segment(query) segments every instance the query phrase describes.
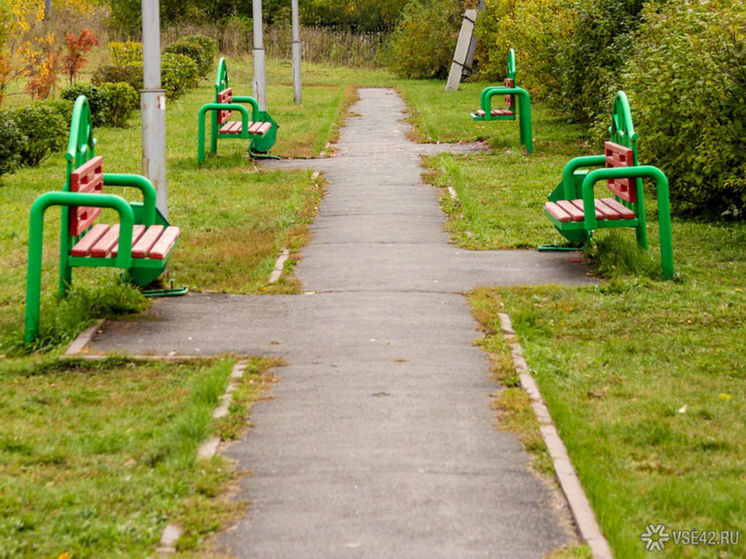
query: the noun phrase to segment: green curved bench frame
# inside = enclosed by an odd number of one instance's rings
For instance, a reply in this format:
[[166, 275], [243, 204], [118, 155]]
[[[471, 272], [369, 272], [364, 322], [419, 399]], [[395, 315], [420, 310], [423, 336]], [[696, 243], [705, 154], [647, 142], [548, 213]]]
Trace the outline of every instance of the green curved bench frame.
[[[626, 167], [591, 169], [606, 165], [606, 155], [583, 156], [572, 159], [564, 167], [561, 181], [547, 199], [552, 202], [583, 199], [583, 221], [564, 222], [558, 221], [545, 210], [545, 214], [563, 236], [575, 246], [561, 247], [542, 245], [539, 250], [576, 250], [586, 244], [595, 230], [604, 228], [635, 227], [638, 246], [647, 252], [648, 246], [642, 178], [654, 179], [656, 185], [662, 272], [665, 278], [673, 278], [674, 272], [668, 179], [661, 170], [653, 166], [639, 164], [637, 149], [638, 134], [634, 130], [629, 102], [624, 91], [618, 91], [615, 97], [611, 124], [609, 128], [611, 142], [631, 149], [633, 154], [633, 165]], [[636, 202], [629, 202], [616, 198], [621, 203], [635, 212], [636, 220], [597, 220], [594, 208], [594, 186], [600, 180], [634, 178]]]
[[[526, 146], [527, 153], [532, 153], [533, 149], [532, 139], [531, 108], [530, 95], [525, 89], [515, 86], [516, 75], [515, 54], [511, 47], [508, 54], [506, 80], [512, 80], [514, 87], [498, 86], [490, 86], [482, 90], [480, 97], [480, 109], [484, 112], [484, 116], [473, 112], [471, 116], [474, 121], [491, 121], [516, 120], [516, 112], [518, 117], [521, 144]], [[512, 115], [492, 115], [492, 98], [497, 95], [502, 96], [513, 95], [518, 99]]]
[[[202, 163], [205, 159], [205, 113], [210, 112], [210, 154], [216, 155], [218, 139], [249, 139], [249, 154], [253, 157], [259, 158], [264, 157], [275, 144], [278, 125], [267, 111], [259, 111], [258, 102], [251, 96], [232, 96], [233, 103], [218, 103], [218, 97], [221, 92], [230, 87], [227, 66], [225, 60], [222, 56], [218, 63], [215, 86], [215, 97], [213, 102], [204, 105], [200, 108], [198, 116], [198, 161]], [[218, 112], [227, 110], [236, 111], [241, 114], [242, 129], [240, 134], [221, 134], [218, 122]], [[271, 129], [261, 136], [250, 135], [248, 131], [250, 122], [271, 122]], [[250, 111], [244, 104], [250, 106]]]
[[125, 279], [141, 286], [146, 286], [162, 274], [167, 265], [170, 253], [163, 260], [135, 258], [131, 255], [134, 224], [169, 226], [168, 222], [156, 208], [156, 190], [148, 179], [140, 175], [103, 173], [103, 184], [109, 186], [135, 187], [143, 193], [143, 203], [128, 202], [118, 195], [70, 192], [70, 182], [73, 171], [94, 157], [96, 142], [94, 138], [88, 99], [81, 94], [75, 101], [71, 122], [69, 141], [66, 153], [66, 180], [62, 191], [47, 192], [36, 199], [31, 208], [30, 217], [24, 341], [28, 344], [35, 339], [38, 332], [40, 305], [44, 215], [47, 209], [53, 206], [82, 206], [112, 208], [119, 214], [120, 228], [118, 249], [116, 257], [76, 257], [71, 255], [71, 249], [84, 234], [74, 237], [69, 234], [69, 212], [62, 210], [61, 216], [59, 275], [58, 296], [63, 297], [71, 284], [73, 267], [117, 267], [125, 270]]

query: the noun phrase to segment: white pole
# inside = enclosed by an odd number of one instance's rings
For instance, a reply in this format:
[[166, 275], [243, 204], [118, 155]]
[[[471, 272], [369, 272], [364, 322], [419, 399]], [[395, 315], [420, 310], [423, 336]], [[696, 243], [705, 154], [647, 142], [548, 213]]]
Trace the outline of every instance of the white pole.
[[159, 0], [142, 0], [143, 64], [143, 89], [141, 93], [142, 153], [142, 172], [156, 187], [156, 207], [164, 217], [167, 217], [166, 150], [165, 93], [161, 86], [160, 41], [159, 8]]
[[292, 8], [292, 67], [294, 90], [294, 102], [298, 104], [302, 103], [301, 68], [301, 46], [299, 26], [298, 0], [292, 0], [291, 4]]
[[260, 0], [252, 0], [253, 14], [253, 63], [254, 69], [253, 94], [261, 111], [266, 111], [266, 86], [265, 63], [265, 52], [263, 44], [262, 5]]

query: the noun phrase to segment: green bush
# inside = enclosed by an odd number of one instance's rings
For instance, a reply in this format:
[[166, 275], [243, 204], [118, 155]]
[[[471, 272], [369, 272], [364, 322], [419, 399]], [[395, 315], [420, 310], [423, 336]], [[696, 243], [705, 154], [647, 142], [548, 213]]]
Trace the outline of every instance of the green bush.
[[69, 122], [61, 111], [62, 105], [58, 102], [38, 101], [21, 108], [8, 111], [9, 116], [27, 140], [20, 145], [19, 153], [21, 164], [31, 166], [37, 165], [47, 156], [51, 153], [61, 150], [66, 146], [69, 129]]
[[11, 173], [21, 165], [21, 150], [27, 139], [23, 134], [8, 111], [2, 111], [0, 114], [0, 176], [7, 173]]
[[723, 214], [743, 219], [746, 212], [746, 11], [740, 4], [724, 0], [679, 0], [658, 5], [652, 3], [644, 9], [644, 21], [640, 27], [636, 52], [628, 64], [623, 86], [629, 96], [637, 129], [641, 137], [641, 159], [662, 168], [669, 177], [672, 203], [677, 212], [691, 214]]
[[126, 42], [113, 42], [109, 43], [108, 48], [111, 60], [112, 63], [117, 66], [123, 66], [141, 64], [143, 59], [143, 54], [142, 43], [136, 42], [128, 41]]
[[106, 65], [99, 68], [93, 73], [91, 81], [94, 85], [98, 86], [107, 83], [115, 83], [124, 82], [129, 84], [135, 91], [140, 91], [143, 87], [143, 70], [142, 63], [123, 66], [111, 65]]
[[515, 50], [517, 71], [517, 83], [529, 91], [533, 99], [557, 97], [560, 90], [561, 74], [559, 55], [559, 46], [568, 42], [575, 34], [577, 0], [534, 0], [530, 2], [515, 0], [487, 0], [486, 9], [477, 20], [476, 32], [478, 39], [475, 69], [477, 79], [496, 81], [502, 80], [505, 76], [508, 52], [511, 47]]
[[622, 76], [627, 60], [633, 56], [636, 30], [641, 20], [642, 0], [589, 0], [577, 4], [577, 22], [574, 34], [558, 45], [557, 72], [560, 80], [558, 95], [563, 111], [575, 121], [590, 122], [598, 115], [608, 115], [615, 93], [621, 88]]
[[215, 39], [202, 35], [191, 35], [183, 38], [184, 41], [188, 41], [198, 43], [203, 49], [207, 58], [208, 70], [211, 69], [214, 64], [219, 51], [218, 47], [218, 43]]
[[165, 46], [163, 53], [179, 54], [187, 56], [195, 62], [198, 68], [198, 73], [200, 77], [204, 76], [211, 70], [214, 63], [214, 58], [211, 58], [200, 43], [194, 40], [188, 38], [184, 38]]
[[132, 86], [125, 82], [120, 82], [116, 83], [105, 83], [101, 85], [99, 90], [106, 103], [106, 114], [104, 126], [118, 127], [123, 128], [127, 126], [127, 122], [132, 113], [139, 105], [139, 94]]
[[162, 86], [168, 98], [175, 98], [182, 94], [187, 88], [196, 86], [199, 78], [199, 70], [196, 63], [190, 57], [181, 54], [167, 53], [163, 55], [161, 63], [162, 82]]
[[86, 85], [80, 84], [64, 89], [60, 94], [60, 98], [73, 102], [81, 95], [85, 95], [88, 100], [89, 107], [91, 112], [92, 123], [94, 127], [104, 126], [106, 108], [106, 104], [104, 99], [101, 95], [98, 87], [91, 85]]
[[124, 82], [117, 83], [104, 83], [97, 87], [90, 85], [77, 85], [63, 90], [60, 95], [63, 99], [74, 101], [80, 94], [87, 97], [91, 113], [92, 122], [95, 127], [125, 127], [132, 112], [138, 105], [139, 95], [130, 85]]
[[451, 63], [461, 21], [462, 5], [459, 0], [411, 0], [405, 7], [399, 24], [394, 32], [389, 57], [389, 65], [392, 71], [399, 76], [409, 78], [443, 78], [447, 76]]

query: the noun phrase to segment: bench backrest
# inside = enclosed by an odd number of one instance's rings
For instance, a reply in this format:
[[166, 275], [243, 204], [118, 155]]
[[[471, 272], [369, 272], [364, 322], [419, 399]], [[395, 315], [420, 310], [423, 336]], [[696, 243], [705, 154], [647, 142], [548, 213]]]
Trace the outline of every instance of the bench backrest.
[[[228, 88], [221, 91], [217, 94], [217, 98], [216, 102], [221, 104], [226, 103], [232, 103], [233, 96], [232, 93], [232, 88]], [[222, 124], [228, 120], [232, 114], [232, 110], [218, 110], [218, 124]]]
[[[633, 150], [625, 146], [613, 142], [607, 141], [605, 144], [606, 168], [612, 168], [629, 167], [635, 165], [635, 159]], [[636, 188], [634, 180], [630, 178], [623, 178], [619, 179], [608, 179], [608, 186], [609, 190], [621, 199], [631, 203], [636, 202]]]
[[[70, 177], [70, 192], [93, 193], [101, 193], [103, 189], [103, 183], [102, 156], [96, 156], [73, 171]], [[69, 231], [71, 236], [78, 236], [88, 229], [101, 212], [102, 208], [96, 207], [71, 206], [69, 210]]]
[[[615, 97], [611, 124], [609, 128], [611, 142], [605, 143], [606, 167], [616, 167], [635, 166], [639, 165], [637, 150], [637, 144], [638, 136], [635, 132], [631, 116], [631, 110], [628, 99], [623, 91], [618, 91]], [[642, 188], [641, 179], [624, 179], [609, 180], [609, 189], [621, 199], [631, 203], [636, 203], [638, 189]]]
[[[507, 108], [513, 108], [515, 105], [515, 96], [512, 94], [503, 96], [505, 97], [505, 103]], [[505, 78], [504, 83], [505, 87], [510, 88], [515, 88], [515, 80], [511, 78]]]

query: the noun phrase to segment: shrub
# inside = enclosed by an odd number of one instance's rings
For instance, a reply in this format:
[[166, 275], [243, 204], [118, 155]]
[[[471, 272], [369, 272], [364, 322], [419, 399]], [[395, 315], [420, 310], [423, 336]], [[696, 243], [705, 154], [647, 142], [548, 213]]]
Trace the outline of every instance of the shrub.
[[100, 93], [105, 101], [106, 109], [104, 126], [120, 127], [121, 128], [126, 127], [129, 118], [135, 108], [139, 106], [139, 96], [137, 91], [124, 81], [117, 83], [105, 83], [100, 86]]
[[99, 86], [81, 85], [68, 88], [61, 92], [61, 97], [72, 102], [80, 95], [86, 95], [91, 112], [92, 124], [96, 127], [125, 127], [132, 110], [137, 106], [139, 97], [136, 91], [128, 84], [124, 82], [117, 83], [104, 83]]
[[53, 152], [63, 149], [66, 145], [69, 127], [69, 123], [60, 112], [60, 104], [47, 101], [37, 101], [19, 109], [15, 109], [7, 112], [15, 124], [27, 139], [20, 147], [19, 155], [22, 165], [37, 166], [46, 156]]
[[206, 75], [213, 65], [213, 59], [208, 58], [208, 54], [199, 42], [186, 38], [184, 38], [168, 45], [164, 48], [164, 53], [181, 54], [189, 57], [196, 63], [198, 70], [199, 77]]
[[639, 45], [628, 65], [623, 85], [630, 99], [637, 129], [641, 137], [641, 158], [662, 168], [669, 178], [672, 202], [676, 211], [692, 214], [723, 214], [744, 219], [746, 208], [746, 12], [739, 4], [724, 0], [682, 0], [646, 7], [638, 36]]
[[533, 99], [541, 99], [557, 95], [560, 89], [560, 75], [559, 46], [567, 41], [575, 34], [576, 16], [576, 0], [534, 0], [528, 3], [515, 0], [488, 0], [486, 9], [477, 20], [476, 32], [478, 39], [478, 48], [476, 58], [476, 75], [478, 79], [497, 81], [505, 77], [508, 49], [515, 49], [518, 84], [529, 91]]
[[98, 86], [104, 83], [116, 83], [123, 82], [127, 83], [134, 89], [139, 92], [143, 87], [143, 70], [142, 63], [123, 66], [107, 65], [100, 67], [93, 73], [91, 81], [94, 85]]
[[404, 8], [401, 20], [394, 33], [389, 56], [389, 65], [392, 71], [401, 77], [416, 78], [442, 78], [447, 76], [451, 63], [461, 21], [462, 6], [460, 0], [411, 0]]
[[592, 0], [578, 5], [575, 33], [559, 45], [557, 66], [560, 82], [558, 93], [563, 111], [575, 121], [590, 122], [598, 115], [607, 115], [615, 93], [621, 88], [622, 76], [626, 62], [634, 53], [635, 33], [641, 20], [642, 0]]
[[2, 111], [0, 114], [0, 176], [7, 173], [11, 173], [21, 165], [21, 150], [27, 139], [16, 124], [9, 111]]
[[109, 43], [109, 52], [112, 63], [117, 66], [124, 66], [142, 64], [143, 56], [142, 44], [138, 42], [126, 41], [128, 42], [113, 42]]
[[208, 70], [211, 69], [214, 64], [219, 51], [218, 46], [218, 42], [213, 38], [202, 35], [191, 35], [184, 37], [184, 40], [198, 43], [202, 47], [205, 52], [205, 55], [207, 59]]
[[190, 57], [180, 54], [168, 53], [163, 55], [161, 64], [162, 82], [162, 86], [168, 98], [175, 98], [182, 94], [187, 88], [196, 86], [199, 76], [199, 71], [197, 65]]

